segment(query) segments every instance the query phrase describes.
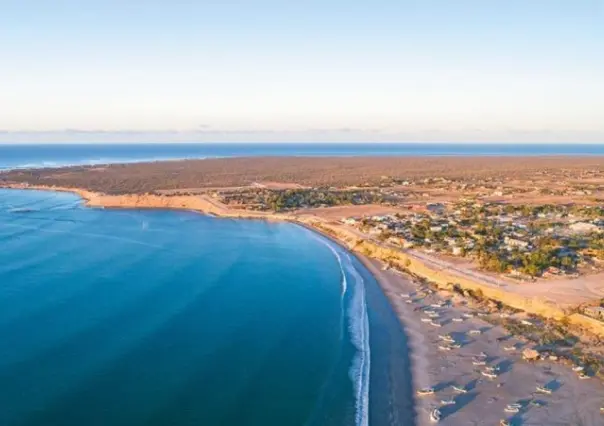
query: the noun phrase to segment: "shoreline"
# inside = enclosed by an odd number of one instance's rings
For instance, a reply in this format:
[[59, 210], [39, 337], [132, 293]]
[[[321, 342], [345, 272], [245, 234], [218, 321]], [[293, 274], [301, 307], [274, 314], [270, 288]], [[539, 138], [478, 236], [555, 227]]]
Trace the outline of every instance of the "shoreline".
[[[429, 425], [429, 412], [440, 405], [431, 397], [419, 397], [414, 393], [418, 389], [433, 386], [440, 400], [447, 396], [459, 399], [459, 408], [440, 407], [445, 424], [454, 426], [487, 419], [496, 423], [509, 416], [504, 413], [502, 404], [520, 402], [524, 404], [521, 413], [510, 418], [514, 422], [524, 421], [517, 416], [535, 416], [541, 421], [532, 424], [549, 424], [542, 420], [544, 414], [568, 419], [572, 416], [579, 416], [584, 425], [601, 425], [599, 409], [604, 391], [603, 384], [598, 380], [581, 381], [568, 367], [552, 362], [539, 363], [539, 367], [521, 362], [518, 351], [512, 354], [503, 351], [503, 347], [488, 336], [473, 338], [463, 343], [462, 349], [443, 357], [437, 347], [439, 343], [438, 333], [456, 329], [452, 334], [456, 339], [467, 332], [467, 323], [472, 323], [486, 330], [485, 334], [495, 334], [501, 339], [507, 334], [500, 326], [493, 326], [478, 318], [465, 320], [462, 324], [452, 322], [449, 318], [442, 329], [433, 328], [420, 321], [422, 310], [430, 305], [423, 305], [422, 300], [427, 299], [441, 301], [446, 291], [442, 288], [432, 295], [404, 303], [403, 294], [418, 294], [418, 283], [410, 276], [383, 270], [384, 263], [378, 258], [364, 255], [340, 235], [332, 235], [311, 219], [277, 214], [233, 214], [212, 206], [210, 212], [188, 206], [170, 204], [150, 205], [127, 205], [123, 202], [143, 201], [147, 202], [155, 200], [139, 196], [120, 199], [122, 203], [102, 204], [102, 195], [81, 189], [32, 186], [3, 188], [69, 192], [81, 197], [88, 207], [170, 209], [193, 210], [219, 218], [256, 219], [291, 222], [329, 239], [357, 258], [374, 278], [397, 318], [407, 338], [416, 425]], [[466, 347], [478, 346], [482, 352], [488, 353], [494, 364], [504, 370], [502, 376], [511, 377], [512, 387], [504, 392], [505, 398], [499, 396], [508, 379], [487, 380], [476, 374], [477, 369], [469, 360], [479, 352]], [[541, 398], [558, 401], [550, 408], [539, 408], [529, 407], [529, 402], [535, 399], [535, 383], [558, 386], [554, 395]], [[460, 306], [455, 305], [442, 311], [456, 316], [470, 312], [460, 301]], [[454, 384], [471, 388], [467, 395], [456, 395], [450, 390]], [[479, 405], [474, 402], [469, 410], [463, 408], [475, 399], [483, 401]], [[561, 404], [560, 401], [572, 399], [575, 404]], [[544, 381], [552, 374], [556, 377], [549, 382]], [[520, 374], [516, 374], [514, 367], [517, 363]], [[498, 410], [493, 414], [493, 406], [498, 406]], [[510, 340], [520, 340], [512, 336]], [[494, 381], [499, 381], [496, 388]]]
[[[147, 206], [143, 207], [139, 206], [115, 206], [99, 205], [99, 196], [93, 192], [75, 188], [53, 188], [36, 186], [20, 187], [5, 187], [1, 189], [50, 191], [72, 193], [83, 199], [85, 207], [94, 208], [130, 209], [135, 208], [155, 209], [192, 210], [215, 218], [222, 219], [235, 218], [233, 219], [262, 220], [281, 222], [287, 222], [301, 227], [336, 244], [359, 261], [376, 282], [380, 292], [386, 300], [390, 311], [397, 319], [406, 340], [407, 355], [410, 362], [408, 374], [411, 380], [411, 386], [409, 398], [413, 401], [412, 411], [411, 415], [415, 425], [423, 425], [418, 415], [417, 408], [418, 401], [415, 395], [417, 389], [426, 383], [423, 360], [428, 350], [419, 331], [410, 323], [398, 314], [393, 306], [393, 301], [388, 295], [384, 286], [384, 280], [380, 276], [375, 266], [369, 258], [353, 250], [340, 240], [308, 222], [299, 220], [283, 215], [252, 215], [248, 216], [242, 215], [221, 215], [214, 212], [209, 212], [182, 207]], [[423, 377], [419, 386], [416, 377]]]

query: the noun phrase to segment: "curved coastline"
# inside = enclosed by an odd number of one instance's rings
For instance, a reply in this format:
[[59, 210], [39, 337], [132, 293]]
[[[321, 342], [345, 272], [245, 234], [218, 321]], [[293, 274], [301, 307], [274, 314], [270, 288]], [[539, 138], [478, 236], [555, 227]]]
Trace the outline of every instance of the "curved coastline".
[[[369, 258], [353, 251], [342, 241], [313, 225], [312, 221], [289, 215], [271, 213], [228, 211], [206, 199], [201, 199], [197, 197], [181, 196], [170, 197], [153, 195], [106, 195], [78, 188], [54, 187], [27, 185], [4, 185], [5, 189], [65, 192], [77, 195], [84, 201], [84, 205], [91, 208], [128, 209], [165, 209], [194, 211], [218, 218], [247, 219], [287, 222], [303, 227], [319, 237], [324, 238], [335, 244], [353, 259], [357, 261], [375, 281], [372, 309], [382, 311], [382, 315], [395, 320], [398, 330], [394, 330], [395, 335], [399, 331], [402, 335], [398, 353], [399, 360], [404, 367], [400, 374], [402, 383], [396, 383], [395, 387], [399, 389], [396, 396], [403, 396], [401, 401], [390, 395], [383, 395], [390, 391], [391, 381], [375, 386], [373, 375], [369, 377], [372, 393], [375, 389], [381, 397], [387, 396], [380, 410], [373, 410], [373, 405], [379, 397], [369, 398], [369, 418], [376, 414], [380, 419], [375, 424], [386, 426], [394, 426], [403, 423], [411, 426], [422, 424], [417, 414], [415, 392], [418, 383], [416, 379], [425, 376], [425, 360], [423, 355], [427, 350], [421, 335], [411, 322], [395, 312], [386, 289], [392, 285]], [[379, 294], [382, 300], [376, 301], [376, 289]], [[371, 319], [369, 329], [373, 328]], [[372, 357], [378, 351], [370, 353]], [[426, 382], [420, 379], [419, 383]], [[362, 424], [368, 424], [367, 420]]]

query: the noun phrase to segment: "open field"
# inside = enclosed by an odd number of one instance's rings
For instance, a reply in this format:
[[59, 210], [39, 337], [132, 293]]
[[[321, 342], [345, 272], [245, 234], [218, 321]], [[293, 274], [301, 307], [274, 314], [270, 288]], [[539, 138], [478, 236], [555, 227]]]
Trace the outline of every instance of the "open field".
[[11, 171], [0, 175], [0, 181], [24, 182], [49, 186], [75, 187], [112, 194], [141, 193], [163, 190], [194, 188], [248, 186], [261, 181], [276, 184], [292, 184], [306, 186], [344, 186], [378, 184], [394, 180], [433, 178], [459, 179], [467, 182], [521, 180], [530, 185], [537, 185], [541, 182], [559, 183], [565, 179], [597, 178], [592, 175], [604, 173], [604, 157], [330, 157], [265, 157], [194, 160], [132, 164]]

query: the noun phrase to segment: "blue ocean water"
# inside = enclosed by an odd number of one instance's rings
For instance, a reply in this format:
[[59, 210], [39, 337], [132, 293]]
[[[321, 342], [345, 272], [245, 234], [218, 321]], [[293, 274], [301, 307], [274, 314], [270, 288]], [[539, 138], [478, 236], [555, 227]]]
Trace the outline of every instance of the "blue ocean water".
[[387, 425], [414, 424], [406, 339], [381, 290], [359, 261], [329, 240], [293, 224], [211, 218], [191, 212], [136, 210], [109, 210], [85, 208], [78, 197], [63, 192], [0, 190], [0, 424], [4, 426], [46, 426], [227, 425], [240, 426]]
[[390, 155], [394, 156], [461, 155], [510, 155], [514, 156], [529, 155], [604, 155], [604, 145], [600, 144], [470, 144], [448, 143], [321, 143], [217, 143], [183, 144], [168, 143], [164, 144], [123, 144], [105, 145], [89, 144], [71, 145], [67, 144], [23, 145], [0, 145], [0, 168], [52, 167], [68, 165], [84, 165], [177, 159], [206, 158], [244, 156], [371, 156]]

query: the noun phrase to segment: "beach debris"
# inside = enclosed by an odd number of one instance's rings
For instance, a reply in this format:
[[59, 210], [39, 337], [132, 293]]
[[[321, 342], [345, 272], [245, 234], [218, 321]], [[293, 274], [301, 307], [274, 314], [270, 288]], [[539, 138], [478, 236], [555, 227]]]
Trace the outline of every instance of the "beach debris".
[[539, 359], [539, 352], [533, 349], [528, 348], [523, 350], [522, 355], [523, 359], [527, 360], [532, 361]]
[[436, 423], [440, 421], [442, 415], [441, 414], [440, 410], [436, 409], [434, 409], [430, 414], [430, 420], [434, 423]]
[[582, 372], [583, 373], [580, 373], [578, 377], [579, 377], [579, 379], [583, 380], [587, 379], [591, 379], [589, 378], [591, 377], [586, 374]]
[[432, 388], [422, 388], [417, 391], [417, 393], [419, 396], [432, 395], [434, 394], [434, 389]]
[[465, 387], [453, 385], [452, 388], [456, 392], [464, 394], [468, 392], [466, 388], [465, 390]]
[[449, 346], [454, 349], [458, 349], [462, 347], [462, 345], [458, 343], [453, 343]]
[[543, 406], [544, 404], [541, 402], [536, 400], [532, 400], [531, 399], [530, 404], [533, 406], [538, 408]]
[[552, 394], [552, 390], [546, 387], [547, 386], [542, 386], [538, 385], [536, 388], [536, 391], [540, 393], [548, 394]]

